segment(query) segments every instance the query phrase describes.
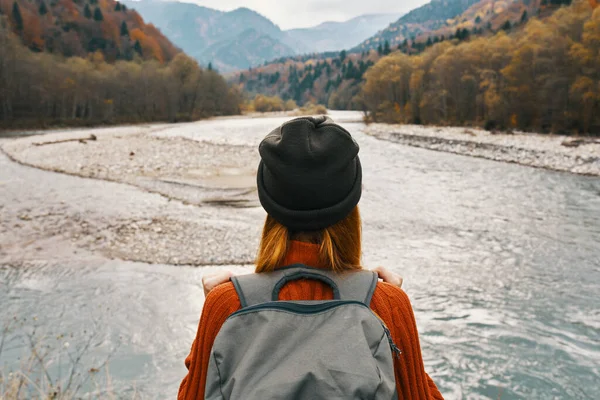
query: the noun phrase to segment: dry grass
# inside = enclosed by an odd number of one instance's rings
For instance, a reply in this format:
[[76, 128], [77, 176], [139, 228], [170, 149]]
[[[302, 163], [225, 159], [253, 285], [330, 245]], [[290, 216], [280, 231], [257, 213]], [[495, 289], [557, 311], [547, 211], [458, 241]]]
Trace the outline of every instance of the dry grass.
[[[98, 335], [94, 333], [89, 334], [83, 343], [74, 348], [66, 340], [65, 336], [50, 337], [40, 333], [37, 326], [28, 332], [16, 334], [12, 329], [16, 324], [16, 318], [4, 327], [0, 341], [0, 362], [4, 352], [21, 348], [23, 349], [20, 366], [9, 370], [5, 370], [5, 365], [0, 364], [0, 400], [67, 400], [83, 398], [92, 399], [110, 399], [123, 398], [119, 395], [115, 395], [108, 367], [108, 363], [116, 348], [101, 361], [97, 362], [94, 367], [84, 366], [83, 359], [90, 356], [91, 349], [98, 340]], [[139, 398], [139, 394], [135, 391], [130, 396], [134, 399]]]
[[294, 111], [293, 115], [297, 116], [318, 115], [326, 115], [327, 113], [327, 108], [324, 106], [320, 104], [307, 103], [302, 107]]

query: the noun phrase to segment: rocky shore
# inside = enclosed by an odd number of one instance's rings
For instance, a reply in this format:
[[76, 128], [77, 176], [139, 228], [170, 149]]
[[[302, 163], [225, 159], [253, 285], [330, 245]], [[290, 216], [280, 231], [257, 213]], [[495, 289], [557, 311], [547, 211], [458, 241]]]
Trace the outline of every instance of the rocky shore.
[[[0, 182], [9, 192], [6, 206], [0, 205], [0, 235], [0, 259], [12, 264], [14, 260], [30, 257], [39, 258], [42, 250], [47, 247], [56, 252], [66, 243], [82, 251], [98, 253], [108, 258], [159, 264], [184, 265], [224, 265], [252, 263], [264, 213], [259, 206], [254, 182], [258, 155], [254, 146], [214, 143], [177, 137], [158, 137], [165, 127], [158, 125], [147, 126], [81, 130], [2, 140], [0, 147], [5, 156], [22, 165], [35, 167], [45, 171], [34, 170], [4, 161], [6, 175]], [[33, 175], [27, 181], [37, 182], [37, 192], [25, 192], [19, 182], [19, 174]], [[63, 174], [96, 179], [80, 180]], [[31, 252], [23, 251], [31, 247]]]
[[365, 128], [365, 133], [376, 138], [406, 145], [457, 154], [519, 164], [534, 167], [586, 175], [600, 176], [600, 139], [585, 139], [554, 135], [547, 135], [520, 133], [509, 134], [505, 133], [493, 133], [479, 129], [448, 127], [428, 127], [408, 125], [371, 124]]

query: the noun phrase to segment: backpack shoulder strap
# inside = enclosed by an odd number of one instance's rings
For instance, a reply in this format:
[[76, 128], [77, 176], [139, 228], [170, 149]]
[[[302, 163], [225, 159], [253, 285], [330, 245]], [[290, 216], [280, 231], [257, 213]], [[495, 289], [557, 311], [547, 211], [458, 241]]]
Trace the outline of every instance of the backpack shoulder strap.
[[369, 306], [377, 283], [377, 273], [367, 270], [349, 271], [341, 274], [330, 271], [310, 267], [300, 264], [295, 264], [267, 273], [259, 273], [237, 276], [231, 278], [243, 308], [254, 305], [278, 300], [279, 291], [286, 283], [300, 279], [313, 279], [322, 281], [331, 286], [336, 300], [359, 301]]

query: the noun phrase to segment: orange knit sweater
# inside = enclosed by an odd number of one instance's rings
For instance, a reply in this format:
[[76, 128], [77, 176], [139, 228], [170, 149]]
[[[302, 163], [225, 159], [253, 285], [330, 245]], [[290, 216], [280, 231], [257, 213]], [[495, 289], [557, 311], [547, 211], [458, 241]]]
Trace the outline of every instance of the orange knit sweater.
[[[378, 282], [370, 306], [389, 328], [395, 343], [401, 350], [401, 355], [394, 362], [396, 381], [399, 399], [443, 399], [442, 395], [424, 369], [419, 340], [413, 311], [409, 300], [404, 291], [390, 284]], [[189, 354], [185, 361], [188, 373], [180, 385], [178, 400], [195, 400], [204, 398], [207, 371], [212, 345], [221, 327], [229, 315], [242, 307], [232, 282], [228, 282], [212, 290], [206, 298], [197, 333]], [[279, 300], [322, 300], [333, 299], [332, 289], [324, 282], [313, 280], [299, 280], [290, 282], [283, 287], [279, 296]], [[320, 267], [318, 259], [318, 245], [293, 241], [283, 265], [301, 263], [315, 267]]]

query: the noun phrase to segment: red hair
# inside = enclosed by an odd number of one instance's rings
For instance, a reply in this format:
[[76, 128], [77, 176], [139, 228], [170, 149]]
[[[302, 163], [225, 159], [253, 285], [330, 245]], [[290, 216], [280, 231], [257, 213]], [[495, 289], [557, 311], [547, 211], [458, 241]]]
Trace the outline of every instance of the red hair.
[[286, 255], [290, 241], [296, 238], [309, 238], [320, 245], [319, 256], [322, 264], [337, 272], [356, 269], [361, 269], [361, 220], [359, 210], [356, 206], [344, 219], [334, 225], [315, 232], [291, 232], [283, 225], [268, 215], [265, 222], [256, 263], [256, 272], [269, 272], [280, 266]]

